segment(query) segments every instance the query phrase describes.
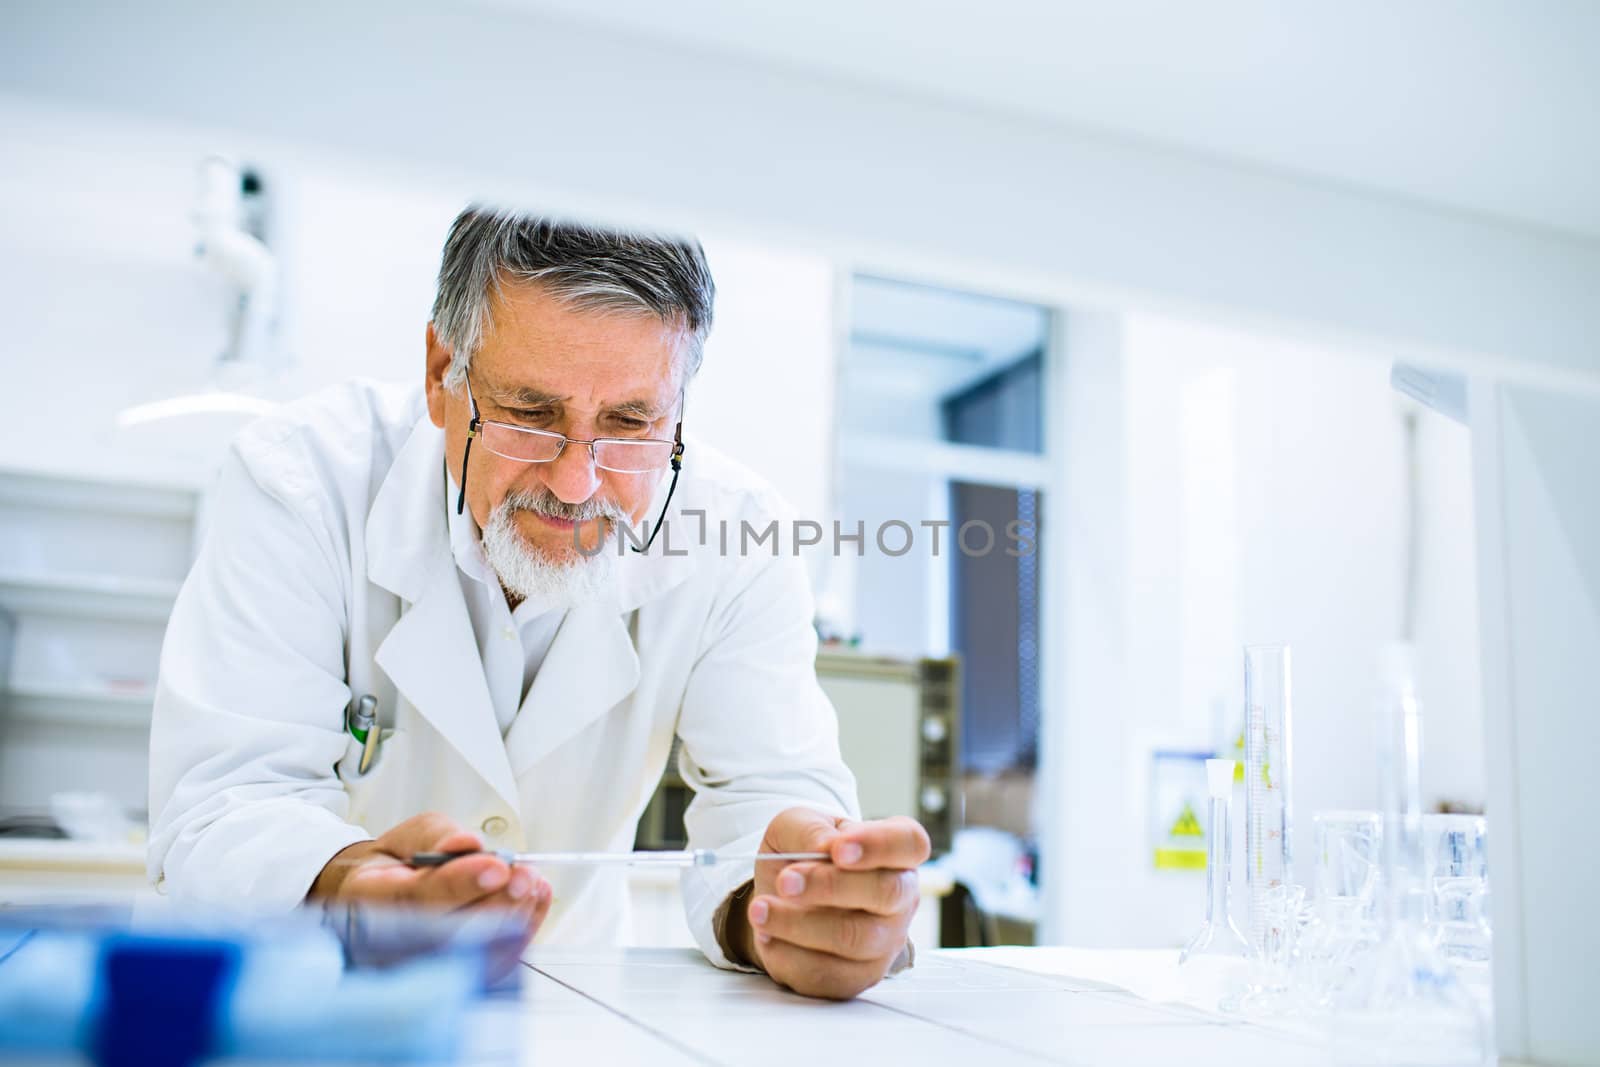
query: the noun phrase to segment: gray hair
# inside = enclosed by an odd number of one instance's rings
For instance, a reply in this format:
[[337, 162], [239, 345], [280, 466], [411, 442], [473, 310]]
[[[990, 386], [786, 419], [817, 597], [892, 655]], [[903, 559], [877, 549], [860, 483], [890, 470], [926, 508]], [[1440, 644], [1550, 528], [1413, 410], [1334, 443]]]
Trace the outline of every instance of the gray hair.
[[436, 335], [453, 353], [443, 384], [458, 392], [488, 325], [491, 294], [507, 281], [535, 283], [574, 309], [648, 312], [682, 333], [688, 343], [685, 381], [698, 370], [712, 321], [715, 286], [698, 241], [601, 229], [583, 224], [472, 205], [455, 218], [445, 243], [431, 318]]

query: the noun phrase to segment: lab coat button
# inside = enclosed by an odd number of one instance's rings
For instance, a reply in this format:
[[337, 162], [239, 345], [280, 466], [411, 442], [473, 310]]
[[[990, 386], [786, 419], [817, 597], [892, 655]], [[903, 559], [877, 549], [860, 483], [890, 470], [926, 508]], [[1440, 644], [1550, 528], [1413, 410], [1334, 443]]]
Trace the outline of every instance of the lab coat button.
[[486, 818], [481, 825], [482, 832], [491, 836], [498, 836], [506, 832], [509, 825], [506, 819], [497, 815]]

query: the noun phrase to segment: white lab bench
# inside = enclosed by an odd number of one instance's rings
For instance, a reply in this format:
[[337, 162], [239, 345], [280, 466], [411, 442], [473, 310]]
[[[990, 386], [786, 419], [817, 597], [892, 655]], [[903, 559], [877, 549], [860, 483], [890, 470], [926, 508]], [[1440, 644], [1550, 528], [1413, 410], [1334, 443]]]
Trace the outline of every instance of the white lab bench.
[[0, 905], [66, 897], [104, 897], [122, 899], [143, 894], [154, 894], [145, 877], [145, 847], [141, 844], [115, 844], [20, 838], [0, 838]]
[[1181, 1004], [1154, 1002], [1086, 972], [1100, 970], [1123, 977], [1175, 966], [1175, 954], [1038, 949], [947, 950], [921, 953], [916, 967], [843, 1004], [812, 1000], [784, 992], [763, 976], [717, 971], [692, 950], [667, 948], [596, 951], [534, 949], [524, 961], [529, 970], [520, 1000], [495, 1006], [499, 1024], [483, 1026], [469, 1063], [740, 1064], [783, 1065], [918, 1063], [918, 1067], [1178, 1063], [1191, 1067], [1270, 1063], [1275, 1067], [1336, 1062], [1322, 1039], [1219, 1015]]

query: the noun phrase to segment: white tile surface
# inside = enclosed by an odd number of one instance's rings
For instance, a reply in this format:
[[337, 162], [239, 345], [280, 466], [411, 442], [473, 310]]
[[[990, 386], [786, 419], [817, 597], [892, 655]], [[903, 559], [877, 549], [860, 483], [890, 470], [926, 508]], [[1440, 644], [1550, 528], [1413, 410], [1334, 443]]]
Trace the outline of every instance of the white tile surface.
[[1275, 1067], [1332, 1062], [1317, 1044], [1174, 1004], [1157, 1004], [1093, 979], [1019, 971], [950, 953], [926, 953], [914, 970], [846, 1003], [824, 1002], [790, 995], [764, 977], [717, 971], [690, 949], [631, 949], [596, 952], [540, 950], [526, 960], [531, 970], [521, 1002], [520, 1048], [476, 1048], [473, 1063], [688, 1064], [830, 1067], [858, 1063], [1007, 1067], [1013, 1063], [1066, 1065], [1180, 1063], [1187, 1067], [1270, 1063]]

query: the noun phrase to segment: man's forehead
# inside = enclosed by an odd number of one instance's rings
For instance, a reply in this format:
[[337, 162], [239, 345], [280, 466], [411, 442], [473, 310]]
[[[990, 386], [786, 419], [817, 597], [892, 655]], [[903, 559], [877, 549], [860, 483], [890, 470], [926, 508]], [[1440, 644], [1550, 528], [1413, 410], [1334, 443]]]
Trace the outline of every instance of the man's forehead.
[[474, 364], [498, 389], [530, 398], [536, 395], [553, 402], [603, 407], [643, 400], [662, 407], [681, 389], [690, 340], [681, 323], [664, 320], [646, 309], [581, 306], [554, 294], [537, 282], [504, 279], [490, 289], [490, 310], [485, 335]]

